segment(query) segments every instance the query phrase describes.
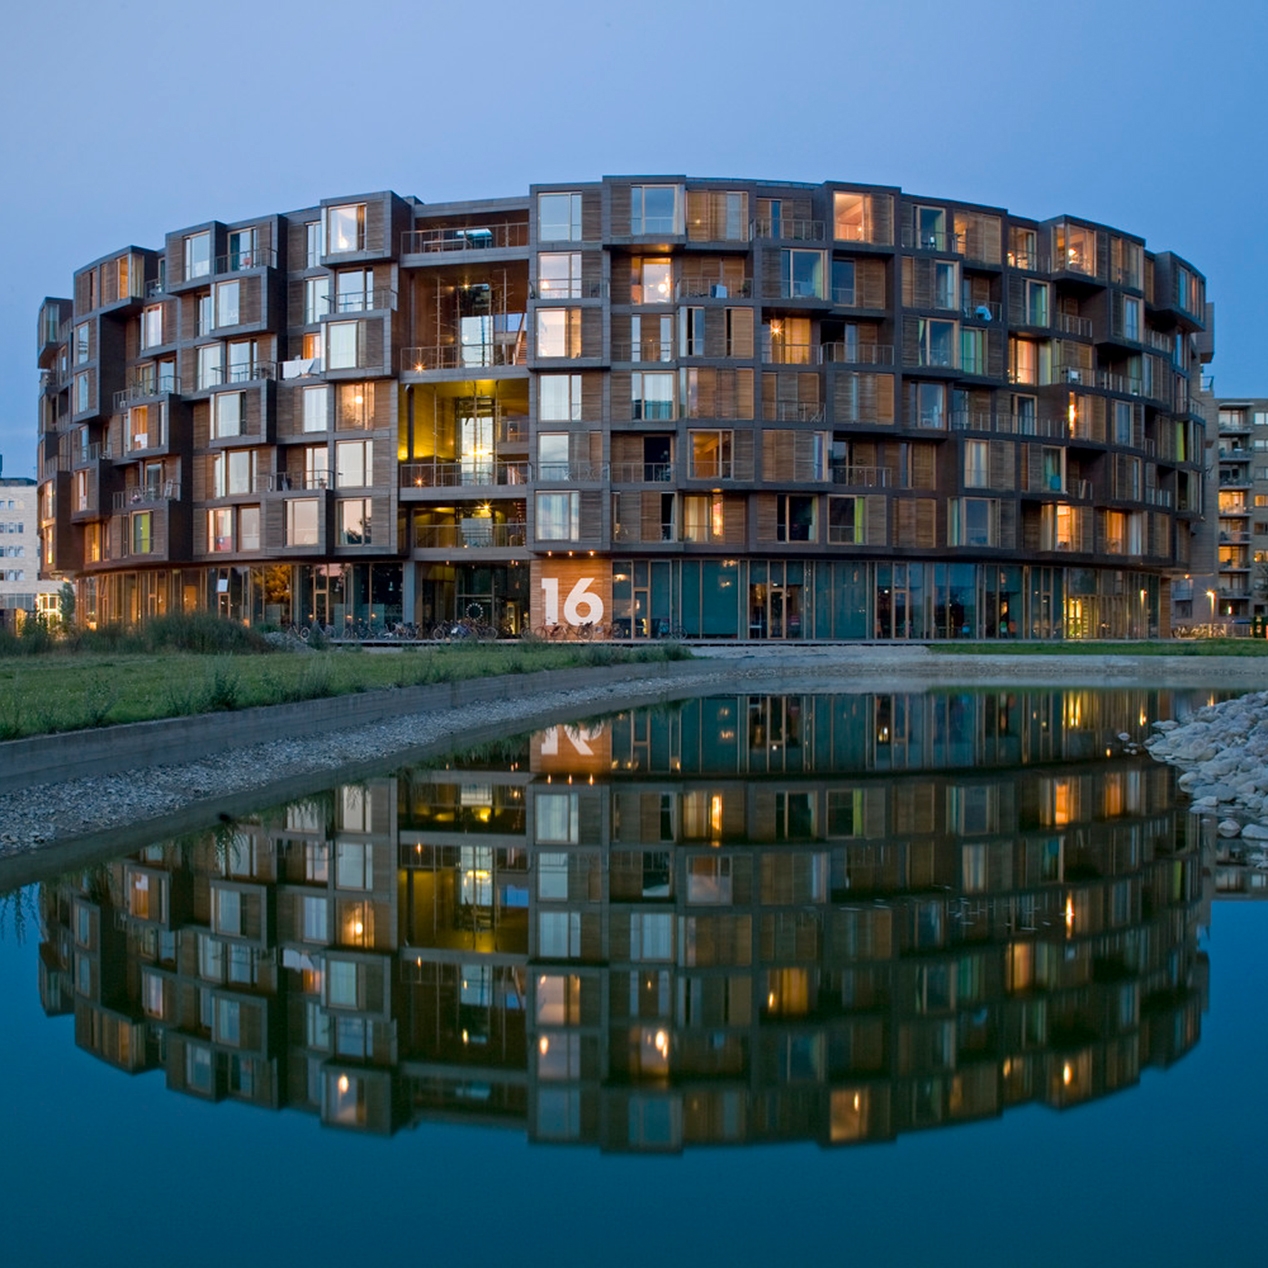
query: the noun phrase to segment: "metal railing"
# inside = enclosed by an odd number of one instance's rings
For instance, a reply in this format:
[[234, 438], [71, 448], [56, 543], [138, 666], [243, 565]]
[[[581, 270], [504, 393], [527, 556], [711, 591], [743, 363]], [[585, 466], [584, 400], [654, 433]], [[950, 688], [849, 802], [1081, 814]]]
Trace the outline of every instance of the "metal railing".
[[71, 458], [73, 468], [82, 468], [91, 466], [102, 461], [112, 461], [115, 455], [109, 443], [94, 442], [88, 445], [75, 448], [72, 452]]
[[835, 464], [830, 467], [829, 478], [834, 485], [861, 488], [880, 488], [889, 487], [891, 474], [888, 468], [873, 466], [849, 465], [839, 465]]
[[197, 386], [197, 390], [247, 383], [259, 380], [271, 380], [277, 377], [277, 364], [271, 361], [256, 361], [234, 365], [207, 367], [202, 380]]
[[675, 285], [675, 299], [710, 298], [720, 299], [739, 298], [750, 298], [753, 292], [752, 277], [726, 282], [717, 278], [693, 277], [683, 277]]
[[325, 362], [321, 356], [305, 358], [294, 358], [280, 363], [280, 378], [286, 380], [314, 376], [322, 374]]
[[1136, 396], [1142, 395], [1144, 391], [1144, 380], [1135, 376], [1127, 376], [1104, 371], [1099, 371], [1096, 378], [1097, 386], [1108, 391]]
[[398, 297], [397, 292], [389, 288], [375, 288], [369, 291], [356, 291], [344, 294], [330, 294], [325, 297], [327, 315], [377, 311], [393, 311], [397, 309]]
[[1032, 251], [1022, 251], [1010, 250], [1007, 254], [1006, 259], [1009, 267], [1032, 272], [1049, 272], [1049, 258], [1047, 252], [1036, 249]]
[[220, 274], [237, 272], [258, 268], [276, 266], [276, 251], [271, 248], [255, 248], [216, 256], [214, 262], [214, 274]]
[[334, 472], [322, 470], [317, 470], [310, 472], [279, 472], [266, 477], [268, 491], [279, 493], [302, 491], [326, 490], [334, 487]]
[[495, 460], [451, 461], [418, 461], [403, 463], [399, 465], [399, 486], [403, 489], [423, 489], [492, 486], [520, 486], [528, 484], [532, 477], [530, 464], [522, 461]]
[[1091, 320], [1077, 315], [1063, 312], [1056, 312], [1053, 317], [1053, 328], [1060, 332], [1087, 338], [1093, 335], [1093, 324]]
[[409, 255], [519, 248], [526, 247], [529, 241], [529, 223], [525, 220], [489, 225], [444, 227], [440, 228], [407, 230], [402, 233], [401, 253]]
[[159, 278], [150, 279], [146, 284], [145, 289], [145, 297], [148, 299], [158, 298], [166, 293], [166, 278]]
[[754, 238], [763, 238], [790, 241], [822, 241], [826, 239], [825, 221], [813, 219], [781, 217], [755, 219], [751, 225], [751, 233]]
[[572, 299], [598, 299], [608, 297], [610, 290], [610, 285], [607, 281], [574, 278], [543, 281], [529, 287], [529, 299], [544, 301]]
[[540, 483], [581, 482], [598, 482], [607, 479], [607, 467], [604, 463], [584, 462], [537, 462], [535, 469], [535, 478]]
[[918, 233], [914, 226], [905, 226], [902, 232], [902, 246], [909, 249], [928, 250], [957, 254], [961, 253], [962, 249], [961, 237], [953, 232], [941, 231]]
[[774, 421], [821, 422], [825, 419], [825, 405], [821, 403], [795, 402], [776, 402]]
[[174, 394], [179, 394], [181, 390], [180, 381], [176, 376], [163, 376], [152, 382], [148, 381], [134, 382], [123, 389], [114, 393], [114, 411], [122, 411], [135, 402], [149, 400], [159, 396]]
[[415, 524], [413, 541], [415, 549], [467, 549], [524, 547], [527, 542], [527, 525], [523, 522], [498, 523], [481, 520], [475, 523], [436, 525]]
[[637, 341], [613, 341], [611, 345], [611, 356], [613, 361], [646, 362], [660, 363], [673, 361], [675, 354], [675, 345], [673, 339], [644, 338]]
[[147, 506], [152, 506], [172, 500], [179, 500], [181, 496], [181, 486], [179, 481], [170, 480], [154, 486], [139, 485], [114, 493], [112, 497], [112, 509], [116, 512]]
[[820, 345], [818, 361], [822, 364], [843, 364], [892, 365], [894, 361], [894, 350], [893, 345], [847, 343], [843, 342], [828, 342]]
[[671, 483], [674, 479], [675, 467], [672, 462], [638, 462], [634, 463], [618, 463], [610, 464], [609, 477], [612, 484], [635, 483]]
[[527, 353], [527, 342], [522, 332], [502, 342], [468, 345], [452, 344], [407, 348], [401, 353], [401, 367], [403, 375], [438, 370], [495, 368], [524, 365]]
[[[968, 320], [988, 323], [1001, 321], [1002, 313], [1002, 308], [1000, 303], [996, 301], [983, 301], [977, 302], [965, 301], [960, 306], [962, 317]], [[951, 307], [952, 305], [942, 304], [937, 307]], [[1027, 322], [1023, 318], [1020, 324], [1032, 324]]]
[[822, 283], [801, 281], [791, 278], [781, 278], [779, 293], [779, 297], [787, 299], [810, 299], [826, 302], [827, 297]]

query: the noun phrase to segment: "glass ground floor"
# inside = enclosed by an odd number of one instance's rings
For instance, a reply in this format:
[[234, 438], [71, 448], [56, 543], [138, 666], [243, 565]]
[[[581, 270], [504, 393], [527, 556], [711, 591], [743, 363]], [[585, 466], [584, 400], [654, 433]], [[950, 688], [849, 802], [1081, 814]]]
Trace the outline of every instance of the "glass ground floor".
[[[980, 562], [866, 561], [765, 559], [651, 559], [587, 559], [587, 590], [599, 598], [603, 614], [597, 621], [618, 638], [651, 639], [672, 636], [734, 640], [844, 639], [855, 640], [1143, 638], [1166, 634], [1163, 580], [1153, 574], [1113, 568], [1073, 568]], [[542, 623], [534, 588], [559, 595], [550, 560], [474, 565], [393, 560], [350, 563], [295, 563], [123, 572], [80, 579], [80, 614], [89, 624], [136, 623], [167, 612], [208, 610], [255, 625], [348, 627], [412, 622], [424, 630], [466, 616], [494, 624], [510, 637]], [[596, 610], [582, 604], [583, 618]]]

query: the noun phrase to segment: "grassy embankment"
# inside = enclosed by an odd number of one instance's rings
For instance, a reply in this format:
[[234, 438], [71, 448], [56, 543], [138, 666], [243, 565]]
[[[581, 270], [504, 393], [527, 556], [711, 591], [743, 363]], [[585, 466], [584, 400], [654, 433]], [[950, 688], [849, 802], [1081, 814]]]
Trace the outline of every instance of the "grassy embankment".
[[1244, 638], [1213, 638], [1209, 639], [1179, 639], [1148, 641], [1088, 641], [1037, 642], [1005, 640], [986, 642], [941, 642], [930, 644], [930, 651], [949, 654], [1067, 655], [1074, 656], [1195, 656], [1252, 657], [1268, 655], [1268, 640]]
[[279, 650], [253, 630], [208, 616], [162, 618], [135, 632], [112, 630], [85, 633], [61, 641], [36, 628], [18, 637], [0, 635], [0, 740], [108, 725], [336, 696], [369, 690], [574, 667], [657, 662], [689, 657], [690, 653], [673, 644], [634, 649], [604, 645], [517, 643], [407, 647], [383, 655], [354, 648]]

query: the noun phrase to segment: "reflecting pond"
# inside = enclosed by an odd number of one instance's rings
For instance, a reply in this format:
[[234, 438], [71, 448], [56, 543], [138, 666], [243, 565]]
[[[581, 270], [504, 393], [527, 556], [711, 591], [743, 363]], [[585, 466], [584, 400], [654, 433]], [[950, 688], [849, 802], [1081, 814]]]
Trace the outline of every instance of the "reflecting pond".
[[[473, 1234], [520, 1228], [530, 1200], [610, 1240], [603, 1204], [626, 1225], [604, 1260], [759, 1254], [767, 1216], [785, 1231], [763, 1254], [834, 1246], [832, 1219], [851, 1211], [858, 1252], [887, 1258], [938, 1247], [939, 1263], [991, 1257], [991, 1236], [952, 1246], [936, 1240], [938, 1211], [971, 1201], [1003, 1229], [1074, 1202], [1154, 1202], [1149, 1185], [1183, 1173], [1190, 1205], [1195, 1160], [1236, 1158], [1239, 1139], [1260, 1162], [1268, 1112], [1226, 1073], [1265, 1040], [1265, 988], [1247, 948], [1262, 944], [1268, 905], [1212, 903], [1220, 863], [1215, 833], [1176, 799], [1173, 771], [1134, 750], [1153, 722], [1208, 703], [1207, 692], [1030, 690], [838, 695], [721, 694], [559, 726], [429, 765], [396, 769], [51, 880], [4, 899], [0, 971], [12, 1021], [0, 1043], [12, 1144], [0, 1208], [27, 1189], [27, 1163], [49, 1175], [91, 1157], [88, 1204], [125, 1201], [126, 1181], [106, 1173], [121, 1159], [137, 1178], [171, 1161], [176, 1185], [259, 1198], [268, 1158], [285, 1223], [342, 1193], [359, 1211], [444, 1191], [452, 1205], [410, 1244], [422, 1251], [460, 1249], [463, 1211]], [[1080, 1262], [1114, 1262], [1120, 1229], [1106, 1210], [1097, 1248], [1080, 1245]], [[1213, 924], [1235, 944], [1215, 959], [1213, 993], [1207, 939]], [[37, 1186], [19, 1206], [28, 1221], [53, 1208]], [[1062, 1260], [1055, 1229], [1053, 1246], [1027, 1252], [1030, 1263]], [[1184, 1244], [1158, 1230], [1159, 1263]], [[1219, 1121], [1220, 1098], [1232, 1094], [1239, 1121]], [[746, 1185], [753, 1216], [727, 1211]], [[657, 1212], [663, 1221], [653, 1248], [642, 1221]], [[349, 1231], [312, 1241], [319, 1259]]]

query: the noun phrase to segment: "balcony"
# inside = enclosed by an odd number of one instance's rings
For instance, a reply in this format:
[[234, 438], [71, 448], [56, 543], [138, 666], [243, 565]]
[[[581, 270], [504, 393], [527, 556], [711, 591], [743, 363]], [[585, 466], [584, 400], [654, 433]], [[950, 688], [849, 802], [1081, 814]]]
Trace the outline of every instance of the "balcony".
[[434, 371], [481, 369], [523, 366], [526, 362], [526, 340], [522, 331], [501, 342], [463, 345], [458, 343], [407, 348], [401, 353], [401, 370], [403, 374], [416, 374]]
[[826, 229], [825, 222], [821, 220], [779, 217], [758, 219], [754, 220], [751, 225], [752, 237], [790, 241], [826, 241]]
[[115, 412], [122, 412], [135, 403], [149, 401], [164, 395], [179, 395], [181, 391], [181, 380], [174, 375], [164, 375], [152, 380], [135, 381], [124, 389], [114, 393], [113, 404]]
[[824, 290], [822, 284], [818, 282], [801, 280], [781, 277], [778, 298], [797, 300], [812, 300], [827, 304], [831, 302]]
[[272, 475], [257, 477], [260, 491], [283, 493], [326, 490], [334, 486], [334, 474], [326, 469], [294, 473], [280, 472]]
[[672, 362], [675, 355], [674, 341], [655, 338], [644, 338], [637, 341], [613, 341], [611, 345], [611, 357], [614, 362], [652, 363]]
[[402, 255], [423, 255], [443, 253], [525, 248], [529, 241], [529, 222], [525, 220], [491, 225], [409, 230], [402, 233], [401, 250]]
[[255, 361], [236, 365], [207, 367], [195, 390], [199, 391], [232, 385], [264, 380], [274, 380], [277, 376], [277, 363], [270, 361]]
[[310, 357], [308, 358], [295, 358], [280, 363], [280, 377], [284, 380], [298, 379], [322, 375], [324, 362], [322, 357]]
[[853, 488], [882, 488], [889, 487], [891, 474], [888, 468], [872, 466], [845, 465], [834, 464], [830, 467], [829, 478], [834, 485]]
[[746, 278], [724, 282], [715, 277], [683, 277], [677, 283], [675, 289], [675, 298], [679, 300], [705, 298], [721, 299], [740, 298], [751, 298], [753, 291], [751, 278]]
[[661, 483], [672, 483], [675, 477], [675, 465], [671, 462], [611, 463], [609, 470], [611, 484]]
[[112, 502], [112, 510], [118, 512], [162, 504], [171, 501], [179, 501], [181, 496], [181, 485], [179, 481], [168, 480], [156, 485], [142, 485], [114, 492]]
[[959, 255], [963, 249], [960, 235], [950, 232], [932, 232], [918, 233], [913, 226], [905, 226], [902, 232], [901, 244], [904, 248], [942, 252]]
[[110, 444], [93, 443], [86, 446], [81, 446], [75, 449], [72, 454], [72, 465], [75, 469], [90, 467], [102, 461], [112, 461], [115, 455]]
[[276, 251], [270, 248], [255, 248], [231, 253], [215, 257], [214, 264], [214, 273], [218, 275], [238, 272], [265, 267], [276, 268]]
[[826, 406], [822, 403], [800, 402], [776, 402], [774, 419], [769, 421], [788, 421], [815, 423], [824, 422]]
[[[998, 323], [1002, 318], [1002, 308], [1000, 303], [996, 301], [985, 301], [977, 303], [966, 302], [961, 305], [961, 311], [963, 318], [967, 320], [988, 323]], [[1032, 324], [1022, 320], [1019, 324]]]
[[461, 523], [438, 525], [415, 524], [413, 541], [415, 549], [499, 549], [525, 547], [527, 540], [527, 526], [525, 522], [497, 523], [490, 519], [472, 517], [463, 519]]
[[[609, 282], [598, 280], [586, 281], [579, 278], [568, 280], [564, 279], [542, 282], [530, 286], [528, 292], [530, 299], [541, 301], [550, 301], [576, 299], [599, 299], [608, 297], [610, 289]], [[635, 303], [642, 302], [636, 299]]]
[[536, 464], [536, 479], [538, 483], [569, 483], [598, 482], [605, 479], [605, 467], [603, 463], [581, 462], [548, 462]]
[[1049, 272], [1049, 256], [1045, 251], [1035, 250], [1009, 250], [1006, 256], [1008, 267], [1031, 272]]
[[531, 478], [530, 464], [521, 461], [477, 460], [463, 462], [438, 460], [407, 462], [399, 465], [399, 480], [401, 489], [446, 489], [476, 487], [520, 486], [528, 484]]
[[819, 345], [817, 360], [821, 364], [894, 365], [894, 349], [892, 345], [872, 344], [859, 344], [851, 342], [830, 342]]
[[375, 311], [395, 311], [398, 304], [398, 293], [390, 288], [375, 288], [369, 291], [356, 291], [341, 295], [335, 294], [326, 296], [326, 316]]

